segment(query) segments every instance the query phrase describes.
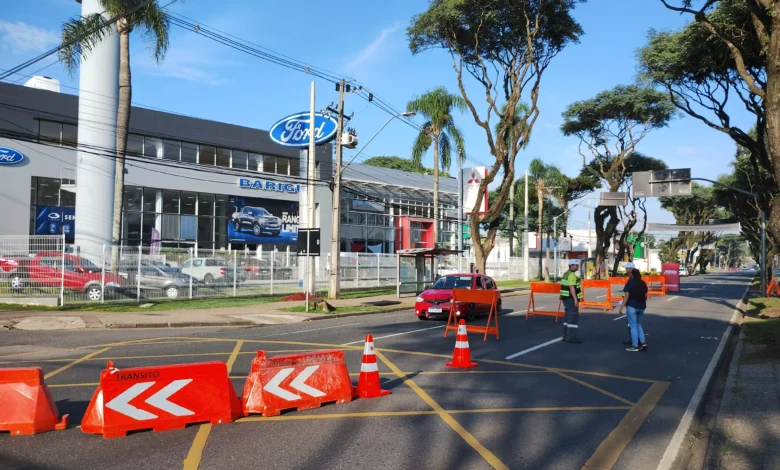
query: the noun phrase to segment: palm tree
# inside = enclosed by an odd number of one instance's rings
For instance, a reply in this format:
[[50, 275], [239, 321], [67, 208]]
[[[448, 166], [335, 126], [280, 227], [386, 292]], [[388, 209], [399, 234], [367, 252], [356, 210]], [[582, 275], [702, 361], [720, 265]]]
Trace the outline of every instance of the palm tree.
[[422, 166], [422, 158], [429, 148], [433, 145], [433, 166], [434, 186], [433, 190], [434, 248], [439, 242], [439, 164], [443, 170], [449, 170], [451, 163], [451, 148], [454, 143], [458, 161], [462, 164], [466, 158], [463, 136], [461, 132], [455, 125], [453, 121], [452, 111], [457, 110], [462, 112], [466, 111], [466, 104], [462, 97], [448, 93], [444, 87], [439, 87], [421, 96], [415, 96], [407, 105], [407, 112], [414, 112], [427, 118], [414, 142], [412, 150], [412, 160], [417, 166]]
[[[563, 199], [567, 186], [567, 177], [555, 165], [549, 164], [545, 164], [540, 158], [535, 158], [529, 164], [528, 176], [537, 194], [538, 218], [538, 222], [537, 226], [541, 235], [543, 219], [544, 200], [546, 193], [559, 200]], [[544, 272], [544, 279], [549, 281], [549, 264], [550, 260], [549, 241], [549, 229], [548, 231], [548, 240], [546, 252], [546, 259], [548, 270]], [[539, 275], [541, 279], [543, 274], [541, 253], [539, 259]]]
[[[98, 0], [108, 16], [115, 17], [133, 11], [116, 21], [116, 31], [119, 36], [120, 50], [120, 61], [118, 93], [114, 203], [112, 234], [112, 271], [119, 272], [119, 249], [121, 234], [121, 217], [124, 182], [125, 156], [132, 97], [130, 61], [130, 34], [135, 28], [139, 28], [143, 36], [148, 42], [153, 56], [158, 63], [163, 60], [169, 45], [169, 20], [157, 1], [137, 0]], [[106, 24], [101, 15], [93, 14], [85, 17], [73, 18], [63, 24], [62, 33], [62, 42], [69, 45], [59, 51], [59, 59], [69, 73], [74, 75], [82, 59], [87, 57], [103, 38], [112, 33], [114, 25]]]

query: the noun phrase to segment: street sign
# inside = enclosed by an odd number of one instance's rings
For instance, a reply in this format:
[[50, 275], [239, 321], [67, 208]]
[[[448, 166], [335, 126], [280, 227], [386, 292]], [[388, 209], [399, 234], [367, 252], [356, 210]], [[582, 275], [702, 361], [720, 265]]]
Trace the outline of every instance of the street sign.
[[298, 228], [297, 255], [312, 256], [320, 256], [320, 228], [308, 228], [306, 229]]
[[623, 192], [601, 192], [599, 206], [623, 206], [627, 204], [627, 193]]
[[688, 196], [692, 194], [691, 176], [690, 169], [674, 169], [668, 170], [637, 172], [632, 174], [633, 197], [659, 197], [682, 196]]

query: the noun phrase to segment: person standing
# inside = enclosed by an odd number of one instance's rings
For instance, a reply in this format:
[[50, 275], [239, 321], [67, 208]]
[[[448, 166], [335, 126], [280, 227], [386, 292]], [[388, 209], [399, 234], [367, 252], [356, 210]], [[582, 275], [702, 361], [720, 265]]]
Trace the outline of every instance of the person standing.
[[[625, 263], [624, 268], [626, 272], [627, 278], [628, 278], [626, 283], [631, 280], [633, 271], [637, 270], [637, 269], [633, 262], [629, 262]], [[627, 329], [628, 337], [626, 341], [623, 341], [623, 345], [630, 346], [632, 345], [631, 331], [631, 327], [628, 318], [626, 318], [627, 322]], [[624, 303], [625, 299], [620, 302], [621, 307]], [[618, 310], [621, 312], [623, 310]]]
[[648, 290], [646, 283], [641, 279], [641, 273], [634, 268], [631, 273], [631, 277], [624, 287], [624, 300], [620, 307], [620, 314], [625, 309], [628, 319], [632, 345], [625, 350], [630, 352], [647, 351], [647, 345], [644, 332], [642, 325], [642, 320], [646, 307], [647, 292]]
[[581, 280], [576, 273], [579, 267], [579, 261], [572, 258], [569, 262], [569, 269], [562, 277], [560, 281], [561, 286], [560, 295], [560, 299], [564, 305], [565, 313], [564, 324], [563, 341], [569, 343], [578, 344], [582, 342], [577, 337], [579, 314], [578, 310], [580, 300], [582, 299]]

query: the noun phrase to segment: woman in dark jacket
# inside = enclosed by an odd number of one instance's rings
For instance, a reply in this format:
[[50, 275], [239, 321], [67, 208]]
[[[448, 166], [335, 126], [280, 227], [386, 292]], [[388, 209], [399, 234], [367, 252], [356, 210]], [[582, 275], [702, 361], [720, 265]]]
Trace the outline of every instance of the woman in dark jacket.
[[641, 274], [638, 269], [633, 269], [631, 276], [624, 288], [624, 298], [619, 311], [621, 315], [625, 307], [630, 329], [632, 345], [625, 350], [630, 352], [647, 351], [647, 346], [641, 320], [646, 308], [647, 293], [648, 289], [646, 284], [641, 278]]

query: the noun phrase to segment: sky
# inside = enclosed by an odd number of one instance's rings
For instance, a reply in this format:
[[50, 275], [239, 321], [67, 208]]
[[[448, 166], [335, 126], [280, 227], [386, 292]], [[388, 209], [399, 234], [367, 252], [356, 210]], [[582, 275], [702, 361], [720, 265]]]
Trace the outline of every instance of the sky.
[[[448, 55], [439, 49], [412, 56], [405, 33], [412, 17], [426, 10], [426, 0], [398, 0], [385, 2], [301, 0], [294, 2], [260, 2], [249, 0], [175, 1], [168, 9], [203, 24], [328, 71], [358, 80], [401, 111], [412, 98], [440, 85], [457, 94], [457, 79]], [[131, 61], [133, 77], [133, 103], [191, 116], [268, 130], [277, 120], [292, 113], [308, 110], [311, 76], [238, 52], [194, 33], [172, 26], [169, 52], [159, 65], [152, 59], [140, 34], [131, 37]], [[571, 177], [578, 173], [584, 164], [577, 148], [578, 139], [561, 135], [562, 112], [574, 101], [586, 99], [617, 85], [633, 83], [637, 73], [636, 50], [645, 44], [649, 30], [679, 29], [691, 19], [664, 8], [659, 0], [590, 0], [576, 8], [573, 15], [586, 31], [579, 44], [572, 45], [559, 54], [544, 74], [538, 104], [540, 113], [527, 148], [517, 157], [516, 174], [522, 174], [530, 160], [537, 157], [554, 164]], [[644, 154], [666, 161], [670, 168], [691, 168], [693, 176], [712, 179], [728, 171], [736, 147], [731, 139], [690, 117], [677, 116], [668, 127], [651, 132], [636, 148]], [[25, 2], [5, 2], [0, 23], [0, 69], [7, 69], [57, 45], [62, 22], [80, 14], [80, 5], [74, 0], [32, 0]], [[376, 155], [397, 155], [408, 159], [416, 130], [397, 119], [383, 129], [355, 162]], [[358, 149], [344, 154], [347, 162], [387, 120], [390, 115], [354, 95], [346, 95], [346, 111], [354, 114], [350, 124], [362, 139]], [[454, 116], [464, 135], [469, 166], [492, 161], [483, 131], [468, 113]], [[24, 74], [47, 75], [62, 81], [62, 92], [77, 94], [78, 77], [70, 77], [52, 56], [25, 70]], [[319, 110], [339, 98], [332, 83], [315, 78], [317, 89], [316, 105]], [[673, 216], [651, 199], [648, 204], [650, 222], [673, 223]], [[584, 203], [572, 210], [569, 228], [586, 228], [588, 214]], [[486, 109], [477, 84], [468, 82], [467, 89], [481, 113]], [[751, 127], [746, 115], [735, 112], [735, 122]], [[22, 83], [28, 78], [16, 75], [7, 81]], [[431, 166], [430, 154], [423, 163]], [[163, 6], [171, 0], [159, 0]]]

